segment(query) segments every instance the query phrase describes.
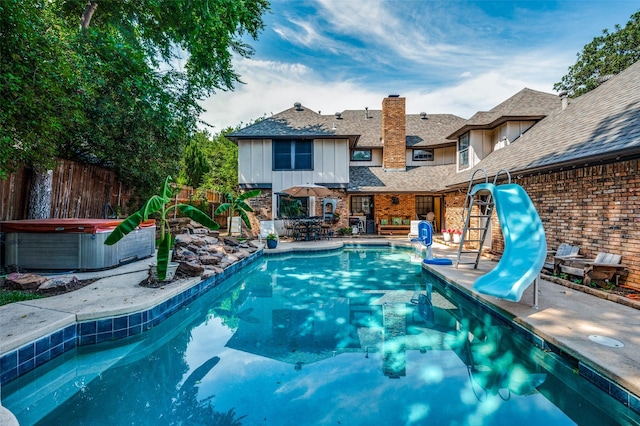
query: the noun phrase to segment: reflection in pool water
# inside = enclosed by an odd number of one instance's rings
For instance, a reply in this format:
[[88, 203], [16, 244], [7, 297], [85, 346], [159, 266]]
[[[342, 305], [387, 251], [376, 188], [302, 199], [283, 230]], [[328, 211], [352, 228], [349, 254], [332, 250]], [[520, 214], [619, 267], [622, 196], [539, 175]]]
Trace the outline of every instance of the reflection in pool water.
[[276, 256], [260, 259], [223, 285], [229, 288], [221, 295], [207, 294], [153, 330], [133, 339], [78, 350], [62, 361], [40, 369], [3, 387], [3, 404], [17, 415], [22, 424], [104, 425], [138, 424], [246, 424], [304, 425], [311, 424], [536, 424], [634, 424], [638, 419], [549, 354], [529, 344], [487, 312], [466, 301], [460, 300], [448, 287], [423, 273], [420, 266], [410, 263], [410, 250], [356, 248], [310, 255]]

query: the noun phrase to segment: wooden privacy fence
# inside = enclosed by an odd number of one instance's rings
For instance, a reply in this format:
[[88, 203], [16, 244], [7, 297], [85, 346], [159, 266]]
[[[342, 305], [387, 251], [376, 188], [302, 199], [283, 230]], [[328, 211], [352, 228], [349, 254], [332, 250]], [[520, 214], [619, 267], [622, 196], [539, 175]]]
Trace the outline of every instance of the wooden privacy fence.
[[[60, 159], [53, 171], [51, 218], [102, 218], [118, 214], [122, 216], [128, 214], [129, 203], [133, 198], [133, 190], [126, 187], [118, 180], [114, 172], [97, 166], [84, 164]], [[6, 180], [0, 180], [0, 220], [19, 220], [27, 218], [31, 175], [28, 169], [22, 169], [10, 175]], [[195, 196], [195, 190], [190, 187], [182, 187], [177, 196], [178, 202], [188, 203]], [[220, 197], [218, 193], [209, 190], [204, 196], [209, 204], [220, 203]]]

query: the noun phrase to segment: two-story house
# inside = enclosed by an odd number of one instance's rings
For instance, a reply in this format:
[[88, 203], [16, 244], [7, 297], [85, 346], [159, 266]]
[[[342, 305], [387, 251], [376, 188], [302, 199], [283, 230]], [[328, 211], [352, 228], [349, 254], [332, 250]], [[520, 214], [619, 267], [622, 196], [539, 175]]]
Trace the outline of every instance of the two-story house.
[[[242, 188], [261, 188], [263, 199], [257, 202], [257, 215], [259, 219], [284, 219], [297, 216], [322, 216], [329, 210], [340, 215], [340, 226], [348, 226], [350, 217], [356, 217], [362, 225], [361, 232], [375, 233], [381, 223], [390, 225], [397, 220], [406, 227], [401, 230], [408, 234], [408, 221], [425, 217], [431, 212], [435, 217], [436, 226], [440, 226], [444, 212], [441, 192], [447, 179], [456, 169], [456, 141], [446, 137], [464, 124], [465, 120], [452, 114], [405, 114], [405, 98], [392, 94], [383, 100], [381, 110], [348, 110], [330, 115], [323, 115], [297, 103], [291, 108], [226, 136], [238, 144], [239, 183]], [[333, 190], [333, 195], [322, 200], [311, 197], [292, 197], [285, 192], [288, 188], [308, 184], [321, 185]]]
[[[491, 179], [501, 170], [509, 170], [513, 181], [523, 186], [532, 198], [545, 227], [548, 247], [554, 248], [563, 242], [579, 245], [583, 255], [593, 258], [598, 251], [619, 252], [628, 268], [624, 282], [640, 288], [640, 245], [633, 243], [639, 239], [640, 203], [640, 65], [639, 61], [618, 75], [604, 79], [601, 86], [575, 99], [524, 89], [489, 111], [478, 112], [467, 121], [453, 115], [405, 114], [403, 97], [391, 96], [384, 99], [381, 111], [345, 111], [327, 117], [299, 105], [230, 135], [239, 147], [240, 185], [246, 188], [258, 187], [265, 191], [265, 200], [258, 212], [260, 219], [282, 218], [286, 195], [282, 191], [288, 187], [306, 183], [320, 184], [333, 189], [340, 215], [363, 214], [375, 225], [390, 215], [415, 218], [430, 212], [436, 213], [437, 227], [462, 228], [462, 211], [466, 189], [473, 173], [481, 167]], [[321, 200], [303, 200], [309, 215], [322, 214]], [[490, 248], [497, 253], [502, 252], [502, 239], [496, 222]]]

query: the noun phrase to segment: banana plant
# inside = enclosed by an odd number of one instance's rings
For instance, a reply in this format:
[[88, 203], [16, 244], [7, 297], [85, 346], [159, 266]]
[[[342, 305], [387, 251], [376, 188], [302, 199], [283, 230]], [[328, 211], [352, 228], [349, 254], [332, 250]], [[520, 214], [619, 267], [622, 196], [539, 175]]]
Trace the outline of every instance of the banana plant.
[[160, 237], [157, 248], [157, 253], [156, 258], [158, 279], [161, 281], [165, 279], [174, 238], [171, 234], [168, 221], [169, 217], [168, 213], [177, 208], [184, 215], [201, 224], [213, 230], [219, 229], [219, 225], [209, 216], [200, 210], [190, 205], [178, 203], [172, 203], [173, 193], [170, 183], [172, 179], [169, 175], [165, 181], [160, 195], [155, 195], [145, 202], [140, 210], [130, 215], [119, 224], [105, 240], [103, 244], [112, 245], [118, 242], [126, 235], [137, 228], [141, 222], [148, 220], [150, 216], [155, 214], [159, 215]]
[[258, 195], [262, 192], [258, 189], [254, 190], [248, 191], [236, 197], [229, 193], [226, 196], [227, 202], [220, 205], [215, 211], [216, 215], [222, 214], [228, 210], [231, 218], [230, 226], [228, 226], [228, 234], [230, 237], [232, 228], [231, 224], [237, 212], [249, 230], [251, 226], [249, 218], [247, 214], [249, 212], [253, 212], [253, 209], [246, 202], [247, 199]]

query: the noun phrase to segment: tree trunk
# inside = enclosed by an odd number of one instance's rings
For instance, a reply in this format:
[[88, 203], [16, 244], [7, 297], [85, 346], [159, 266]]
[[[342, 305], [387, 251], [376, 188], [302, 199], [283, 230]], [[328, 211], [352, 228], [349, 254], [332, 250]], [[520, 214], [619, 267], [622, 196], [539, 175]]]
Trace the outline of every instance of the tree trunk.
[[32, 178], [29, 196], [28, 219], [46, 219], [51, 217], [52, 194], [53, 176], [53, 170], [49, 170], [43, 173], [36, 170], [34, 170], [32, 174]]
[[89, 28], [90, 22], [95, 11], [98, 5], [99, 4], [95, 1], [88, 1], [85, 9], [82, 16], [81, 21], [81, 29], [85, 30], [85, 29]]

